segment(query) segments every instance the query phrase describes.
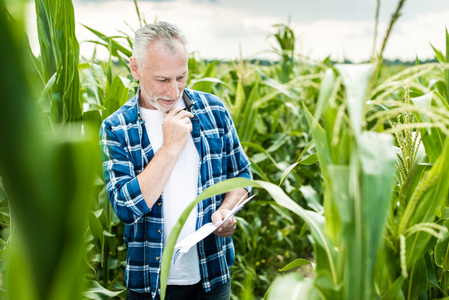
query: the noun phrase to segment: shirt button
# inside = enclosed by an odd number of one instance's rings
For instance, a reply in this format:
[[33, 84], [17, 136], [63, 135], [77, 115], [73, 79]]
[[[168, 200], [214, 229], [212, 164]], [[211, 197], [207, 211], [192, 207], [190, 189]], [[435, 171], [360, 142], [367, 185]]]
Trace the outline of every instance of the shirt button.
[[158, 230], [158, 233], [162, 233], [162, 231], [160, 230]]
[[161, 206], [163, 204], [160, 202], [158, 202], [158, 206]]
[[156, 260], [159, 261], [160, 259], [159, 255], [157, 258], [156, 256]]

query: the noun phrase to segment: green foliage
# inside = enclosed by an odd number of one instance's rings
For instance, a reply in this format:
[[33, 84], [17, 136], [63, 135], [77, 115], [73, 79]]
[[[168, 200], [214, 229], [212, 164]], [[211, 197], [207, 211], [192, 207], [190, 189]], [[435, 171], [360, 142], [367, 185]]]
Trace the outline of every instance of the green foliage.
[[[240, 299], [326, 299], [444, 299], [449, 293], [448, 233], [449, 207], [447, 172], [449, 161], [449, 104], [449, 36], [446, 29], [446, 52], [434, 49], [438, 62], [401, 69], [381, 67], [373, 73], [372, 65], [332, 65], [328, 59], [313, 63], [295, 54], [295, 34], [288, 25], [276, 24], [273, 36], [278, 44], [274, 50], [280, 61], [267, 65], [245, 62], [206, 62], [190, 54], [188, 87], [216, 94], [222, 99], [231, 113], [256, 180], [234, 179], [215, 185], [200, 195], [186, 210], [172, 232], [163, 254], [162, 287], [164, 291], [174, 244], [188, 213], [201, 199], [239, 187], [253, 186], [256, 197], [238, 214], [238, 228], [233, 236], [236, 249], [235, 265], [232, 270], [232, 298]], [[133, 43], [128, 35], [107, 36], [87, 26], [101, 41], [94, 43], [109, 50], [109, 61], [79, 58], [79, 48], [74, 32], [75, 21], [71, 2], [66, 0], [51, 1], [35, 0], [41, 56], [34, 57], [24, 36], [22, 19], [12, 20], [0, 0], [0, 19], [5, 47], [1, 49], [5, 61], [1, 78], [4, 101], [0, 101], [0, 122], [1, 126], [0, 139], [8, 142], [8, 147], [0, 147], [0, 260], [6, 299], [79, 299], [81, 294], [88, 299], [125, 298], [124, 273], [126, 250], [123, 240], [124, 227], [111, 208], [104, 185], [95, 136], [102, 121], [135, 94], [136, 83], [129, 72], [128, 63]], [[135, 2], [140, 24], [146, 23]]]
[[81, 120], [82, 112], [82, 105], [79, 96], [79, 75], [78, 71], [79, 61], [79, 45], [75, 35], [75, 24], [72, 0], [59, 0], [55, 1], [43, 0], [35, 0], [39, 41], [41, 51], [38, 70], [40, 71], [40, 77], [44, 85], [48, 86], [48, 91], [45, 91], [42, 104], [49, 113], [54, 125], [59, 124], [59, 126], [69, 123]]
[[[0, 133], [0, 139], [9, 142], [0, 149], [0, 174], [2, 178], [2, 188], [8, 197], [11, 225], [8, 243], [3, 243], [2, 255], [5, 260], [4, 283], [6, 292], [3, 296], [7, 299], [79, 299], [83, 290], [82, 273], [83, 233], [85, 226], [84, 218], [92, 192], [93, 175], [89, 168], [99, 159], [94, 153], [96, 140], [87, 127], [81, 136], [81, 127], [73, 124], [70, 129], [62, 125], [56, 135], [47, 135], [52, 129], [43, 123], [26, 74], [28, 52], [20, 49], [27, 49], [28, 45], [24, 43], [24, 32], [19, 29], [14, 31], [2, 0], [0, 2], [1, 40], [6, 44], [1, 49], [1, 57], [8, 57], [1, 70], [1, 88], [4, 97], [0, 104], [0, 123], [3, 129]], [[14, 22], [24, 22], [21, 18]]]

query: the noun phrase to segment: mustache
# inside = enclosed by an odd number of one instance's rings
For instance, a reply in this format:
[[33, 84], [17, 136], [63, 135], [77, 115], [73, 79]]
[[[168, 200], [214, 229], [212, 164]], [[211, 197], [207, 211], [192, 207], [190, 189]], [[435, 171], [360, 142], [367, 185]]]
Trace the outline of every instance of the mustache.
[[181, 93], [176, 97], [178, 98], [173, 99], [175, 98], [171, 98], [159, 97], [158, 100], [171, 101], [176, 101], [178, 100], [182, 97], [183, 93]]

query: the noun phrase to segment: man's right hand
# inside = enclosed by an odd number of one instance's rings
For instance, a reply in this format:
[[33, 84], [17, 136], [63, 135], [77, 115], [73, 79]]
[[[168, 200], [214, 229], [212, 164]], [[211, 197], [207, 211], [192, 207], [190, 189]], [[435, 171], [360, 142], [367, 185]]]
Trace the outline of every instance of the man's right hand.
[[174, 107], [168, 112], [164, 113], [164, 119], [162, 127], [164, 140], [163, 145], [164, 146], [174, 151], [178, 154], [180, 154], [184, 148], [188, 140], [190, 134], [192, 130], [192, 124], [190, 119], [194, 117], [192, 113], [186, 111], [179, 107]]

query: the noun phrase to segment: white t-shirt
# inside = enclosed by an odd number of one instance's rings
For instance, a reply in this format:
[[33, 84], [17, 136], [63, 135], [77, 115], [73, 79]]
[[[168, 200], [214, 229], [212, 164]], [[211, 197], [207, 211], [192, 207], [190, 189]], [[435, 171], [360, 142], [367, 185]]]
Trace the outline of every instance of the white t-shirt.
[[[165, 187], [163, 191], [164, 241], [164, 247], [171, 231], [173, 227], [186, 207], [197, 197], [198, 185], [199, 156], [191, 135], [190, 136], [187, 143], [180, 155]], [[172, 263], [168, 280], [168, 285], [193, 285], [201, 280], [200, 274], [197, 248], [193, 247], [186, 253], [178, 256], [175, 264]], [[158, 110], [151, 110], [140, 107], [141, 116], [145, 122], [145, 127], [155, 155], [163, 143], [163, 137], [162, 126], [164, 113]], [[178, 242], [188, 235], [194, 232], [196, 228], [197, 213], [197, 207], [195, 207], [190, 214], [178, 238]], [[182, 97], [175, 106], [185, 107]]]

